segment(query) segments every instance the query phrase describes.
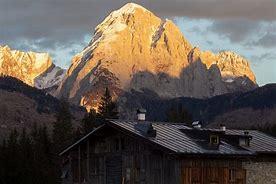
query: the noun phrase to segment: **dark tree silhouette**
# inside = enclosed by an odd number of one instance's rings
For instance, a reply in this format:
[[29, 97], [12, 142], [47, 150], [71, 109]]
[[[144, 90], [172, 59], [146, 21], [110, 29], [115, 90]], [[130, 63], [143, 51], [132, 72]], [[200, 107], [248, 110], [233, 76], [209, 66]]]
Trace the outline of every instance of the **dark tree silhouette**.
[[105, 92], [101, 98], [100, 104], [99, 107], [99, 113], [103, 118], [108, 119], [117, 119], [118, 117], [117, 107], [115, 102], [113, 100], [112, 102], [112, 97], [108, 88], [106, 88]]
[[81, 132], [82, 134], [86, 134], [88, 133], [99, 126], [104, 122], [103, 117], [93, 109], [92, 108], [88, 114], [87, 112], [81, 122]]
[[60, 183], [59, 174], [59, 166], [54, 154], [52, 150], [52, 145], [46, 126], [39, 127], [35, 124], [29, 134], [27, 132], [24, 128], [20, 134], [15, 130], [11, 131], [9, 138], [6, 144], [6, 140], [0, 147], [0, 183], [7, 184], [12, 184], [16, 183], [25, 184], [46, 184], [53, 183], [57, 184]]
[[53, 142], [55, 146], [55, 150], [58, 152], [62, 151], [65, 147], [70, 145], [72, 143], [73, 139], [73, 134], [72, 117], [70, 110], [70, 106], [68, 102], [65, 98], [62, 98], [60, 102], [58, 114], [57, 112], [56, 117], [56, 121], [54, 122], [53, 133]]
[[168, 110], [166, 114], [167, 116], [167, 121], [179, 123], [186, 123], [187, 125], [191, 125], [192, 121], [192, 116], [180, 103], [177, 108], [175, 107], [170, 108], [170, 110]]

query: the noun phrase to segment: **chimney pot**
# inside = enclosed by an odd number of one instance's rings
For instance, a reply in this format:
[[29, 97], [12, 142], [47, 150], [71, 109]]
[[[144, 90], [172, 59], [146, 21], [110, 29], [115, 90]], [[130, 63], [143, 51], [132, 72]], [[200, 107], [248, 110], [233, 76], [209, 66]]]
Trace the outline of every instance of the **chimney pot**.
[[225, 132], [226, 130], [226, 125], [225, 124], [221, 124], [220, 127], [221, 131]]
[[144, 109], [138, 109], [137, 112], [137, 117], [139, 121], [145, 121], [146, 117], [146, 110]]

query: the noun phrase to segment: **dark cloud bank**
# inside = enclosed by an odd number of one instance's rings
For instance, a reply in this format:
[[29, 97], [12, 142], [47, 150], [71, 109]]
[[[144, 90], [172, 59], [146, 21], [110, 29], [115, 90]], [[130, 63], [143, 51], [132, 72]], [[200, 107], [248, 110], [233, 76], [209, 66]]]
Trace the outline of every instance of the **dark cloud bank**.
[[[0, 0], [0, 44], [6, 44], [13, 45], [17, 47], [21, 44], [23, 48], [25, 44], [29, 47], [40, 49], [53, 49], [67, 47], [75, 43], [82, 42], [84, 35], [93, 34], [94, 28], [105, 16], [113, 10], [117, 9], [127, 2], [123, 0]], [[210, 30], [226, 35], [233, 41], [242, 39], [244, 34], [254, 30], [259, 21], [272, 21], [276, 20], [276, 4], [274, 0], [178, 0], [140, 0], [135, 2], [140, 4], [151, 10], [161, 17], [186, 16], [193, 18], [204, 18], [216, 20]], [[264, 37], [262, 41], [268, 46], [272, 45]], [[235, 19], [243, 19], [236, 22]], [[222, 20], [230, 18], [232, 20]]]

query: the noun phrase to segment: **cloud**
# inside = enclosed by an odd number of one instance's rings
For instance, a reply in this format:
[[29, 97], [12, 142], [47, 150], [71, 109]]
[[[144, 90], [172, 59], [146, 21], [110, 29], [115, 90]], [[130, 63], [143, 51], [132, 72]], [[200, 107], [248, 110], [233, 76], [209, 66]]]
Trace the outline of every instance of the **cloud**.
[[255, 21], [243, 19], [228, 19], [226, 20], [214, 20], [211, 25], [206, 29], [223, 37], [229, 38], [228, 39], [232, 42], [240, 42], [240, 43], [245, 41], [254, 35], [258, 35], [261, 30], [262, 30], [264, 22]]
[[[117, 9], [127, 2], [126, 0], [37, 0], [0, 0], [0, 23], [1, 27], [0, 34], [0, 44], [12, 44], [16, 46], [15, 42], [22, 40], [30, 40], [36, 46], [43, 48], [54, 48], [62, 46], [66, 47], [81, 40], [84, 36], [88, 34], [92, 35], [94, 27], [104, 19], [112, 10]], [[264, 20], [268, 21], [272, 20], [276, 20], [275, 8], [276, 4], [274, 0], [235, 0], [231, 1], [227, 0], [175, 0], [171, 1], [163, 0], [137, 0], [136, 2], [143, 5], [157, 14], [162, 17], [187, 16], [197, 18], [210, 18], [214, 19], [235, 18], [245, 18], [251, 20]]]
[[170, 1], [164, 0], [160, 0], [154, 4], [152, 1], [147, 1], [150, 7], [157, 12], [161, 12], [166, 15], [173, 16], [177, 15], [178, 16], [187, 16], [195, 18], [210, 18], [214, 19], [233, 18], [244, 18], [252, 20], [265, 21], [271, 21], [276, 19], [275, 9], [276, 7], [276, 2], [273, 0], [212, 0], [178, 0]]
[[257, 45], [259, 45], [263, 47], [271, 48], [276, 47], [276, 34], [274, 33], [268, 33], [262, 37], [256, 42], [254, 43]]
[[214, 45], [214, 42], [210, 40], [205, 41], [208, 42], [206, 43], [212, 46]]
[[257, 46], [264, 49], [271, 49], [276, 48], [276, 32], [275, 34], [276, 26], [276, 21], [273, 22], [267, 23], [263, 28], [260, 34], [256, 35], [249, 40], [249, 41], [245, 43], [245, 47], [246, 46], [253, 48], [251, 47], [255, 47]]
[[272, 61], [276, 61], [276, 54], [275, 54], [271, 52], [268, 52], [264, 53], [260, 55], [254, 55], [249, 58], [254, 62], [252, 63], [258, 65], [263, 63], [265, 62]]
[[[68, 66], [73, 55], [81, 50], [89, 41], [93, 34], [95, 26], [101, 22], [109, 13], [125, 4], [129, 0], [0, 0], [0, 45], [8, 44], [14, 49], [18, 49], [26, 51], [31, 50], [38, 52], [50, 52], [59, 66], [68, 67]], [[226, 46], [212, 34], [208, 34], [211, 32], [224, 38], [228, 38], [233, 43], [247, 42], [249, 38], [256, 38], [255, 40], [251, 39], [251, 43], [255, 43], [260, 47], [272, 47], [275, 42], [275, 36], [272, 31], [263, 30], [263, 22], [276, 22], [276, 0], [139, 0], [133, 1], [142, 5], [162, 18], [186, 17], [195, 20], [197, 25], [189, 30], [196, 33], [192, 38], [186, 37], [190, 40], [202, 38], [198, 45], [207, 49], [212, 45], [213, 50], [220, 50]], [[251, 60], [265, 62], [274, 58], [264, 55], [258, 56], [256, 52], [256, 56]], [[201, 26], [205, 23], [200, 21], [202, 19], [207, 20], [208, 26], [207, 33]], [[243, 52], [242, 45], [239, 45], [239, 53]], [[263, 36], [258, 33], [264, 31]], [[184, 26], [190, 26], [188, 23]]]

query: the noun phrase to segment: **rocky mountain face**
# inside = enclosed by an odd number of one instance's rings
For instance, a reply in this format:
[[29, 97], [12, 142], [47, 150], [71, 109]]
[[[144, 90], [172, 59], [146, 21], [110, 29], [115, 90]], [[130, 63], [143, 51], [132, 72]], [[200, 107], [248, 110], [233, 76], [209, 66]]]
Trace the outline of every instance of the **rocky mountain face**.
[[29, 85], [34, 86], [40, 89], [47, 89], [52, 88], [50, 89], [56, 88], [60, 83], [66, 71], [58, 67], [53, 63], [49, 54], [45, 53], [24, 52], [16, 50], [11, 50], [8, 46], [0, 47], [0, 74], [14, 77], [19, 79]]
[[183, 35], [177, 26], [170, 20], [163, 20], [156, 16], [148, 10], [136, 4], [130, 3], [124, 6], [120, 9], [113, 12], [107, 17], [95, 29], [95, 33], [92, 39], [82, 52], [78, 54], [72, 59], [72, 63], [56, 93], [57, 96], [64, 96], [69, 98], [73, 103], [82, 105], [88, 108], [97, 107], [99, 98], [104, 91], [105, 87], [109, 87], [113, 94], [113, 96], [119, 100], [121, 104], [125, 103], [124, 93], [150, 91], [156, 93], [159, 97], [166, 98], [171, 98], [184, 96], [189, 97], [202, 98], [206, 98], [234, 91], [245, 91], [257, 87], [256, 80], [247, 60], [236, 54], [231, 52], [223, 52], [216, 54], [209, 52], [202, 52], [199, 48], [193, 47]]

